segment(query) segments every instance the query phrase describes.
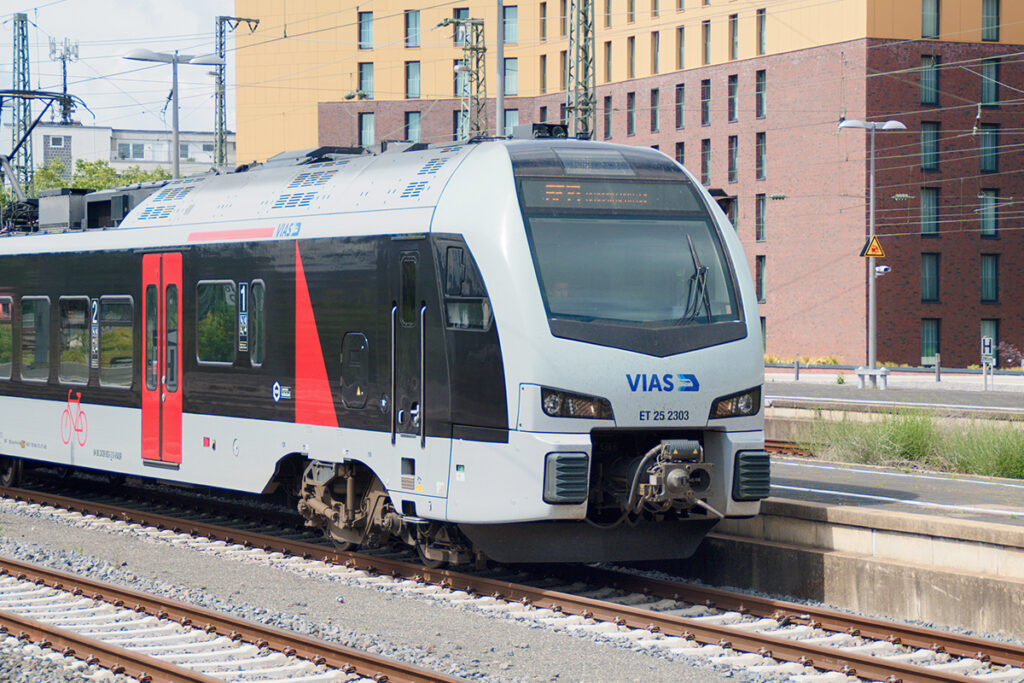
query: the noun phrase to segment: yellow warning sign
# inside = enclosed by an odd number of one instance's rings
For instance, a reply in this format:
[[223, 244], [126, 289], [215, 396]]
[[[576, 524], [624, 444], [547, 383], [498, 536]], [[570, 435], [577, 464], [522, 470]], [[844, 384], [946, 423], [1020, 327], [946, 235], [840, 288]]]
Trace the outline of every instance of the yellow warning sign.
[[884, 258], [885, 254], [876, 235], [870, 239], [865, 245], [860, 254], [861, 257], [869, 257]]

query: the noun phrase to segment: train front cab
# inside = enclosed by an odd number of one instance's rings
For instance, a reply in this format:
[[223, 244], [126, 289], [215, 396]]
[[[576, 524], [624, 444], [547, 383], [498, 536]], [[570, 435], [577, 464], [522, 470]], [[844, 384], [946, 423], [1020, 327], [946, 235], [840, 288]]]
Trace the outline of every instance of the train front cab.
[[[453, 439], [447, 515], [487, 556], [504, 561], [582, 561], [689, 557], [709, 529], [723, 516], [754, 516], [768, 488], [768, 460], [763, 448], [761, 341], [747, 323], [758, 320], [752, 283], [738, 239], [719, 210], [680, 167], [656, 151], [579, 143], [521, 142], [507, 145], [517, 200], [487, 237], [502, 249], [485, 248], [471, 229], [466, 237], [483, 273], [500, 338], [509, 402], [508, 443], [491, 445]], [[467, 216], [487, 215], [472, 199], [464, 199], [458, 211]]]

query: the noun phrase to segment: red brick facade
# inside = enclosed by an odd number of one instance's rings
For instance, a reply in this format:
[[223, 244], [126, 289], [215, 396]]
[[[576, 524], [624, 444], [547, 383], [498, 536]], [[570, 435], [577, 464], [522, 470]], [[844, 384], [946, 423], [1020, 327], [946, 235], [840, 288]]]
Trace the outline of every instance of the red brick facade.
[[[764, 263], [762, 315], [765, 319], [766, 351], [779, 357], [836, 355], [846, 365], [866, 362], [867, 260], [858, 256], [867, 236], [868, 131], [837, 128], [840, 119], [900, 119], [909, 130], [876, 134], [877, 228], [891, 272], [878, 280], [878, 360], [916, 365], [921, 362], [921, 319], [939, 319], [941, 364], [955, 367], [977, 362], [981, 319], [998, 320], [998, 338], [1024, 347], [1024, 261], [1024, 231], [1017, 227], [1012, 198], [1024, 198], [1024, 180], [1020, 176], [1018, 105], [983, 107], [980, 122], [1000, 124], [998, 172], [979, 172], [979, 138], [973, 135], [981, 82], [978, 59], [1020, 50], [1011, 45], [857, 40], [851, 42], [597, 86], [596, 139], [657, 147], [672, 157], [682, 142], [686, 167], [701, 177], [703, 140], [710, 140], [708, 187], [734, 199], [736, 224], [754, 277], [758, 256]], [[319, 105], [319, 142], [325, 145], [357, 145], [359, 112], [375, 112], [376, 139], [403, 139], [405, 111], [421, 111], [421, 139], [434, 142], [452, 139], [457, 99], [443, 100], [328, 102]], [[520, 123], [542, 120], [540, 107], [547, 107], [547, 121], [557, 121], [564, 92], [534, 97], [507, 97], [505, 108], [518, 109]], [[1001, 214], [996, 238], [981, 238], [978, 190], [997, 189]], [[922, 54], [940, 57], [938, 105], [921, 105], [920, 70]], [[939, 171], [921, 171], [921, 121], [939, 121]], [[939, 236], [921, 237], [921, 187], [939, 187]], [[921, 253], [939, 253], [939, 301], [921, 303]], [[980, 303], [980, 254], [998, 254], [998, 303]], [[1001, 98], [1012, 102], [1024, 87], [1024, 73], [1007, 63], [999, 73]], [[755, 85], [758, 71], [765, 71], [765, 112], [757, 117]], [[755, 234], [757, 195], [765, 195], [764, 237]], [[764, 179], [756, 175], [756, 140], [761, 133], [765, 142]], [[685, 86], [683, 127], [676, 128], [676, 86]], [[702, 84], [710, 80], [709, 122], [702, 126]], [[729, 76], [736, 76], [737, 92], [734, 121], [729, 119]], [[737, 146], [735, 181], [730, 181], [728, 149], [733, 136]], [[652, 93], [658, 90], [657, 130], [652, 130]], [[628, 93], [634, 93], [633, 133], [629, 133]], [[606, 131], [605, 98], [611, 97], [610, 131]]]

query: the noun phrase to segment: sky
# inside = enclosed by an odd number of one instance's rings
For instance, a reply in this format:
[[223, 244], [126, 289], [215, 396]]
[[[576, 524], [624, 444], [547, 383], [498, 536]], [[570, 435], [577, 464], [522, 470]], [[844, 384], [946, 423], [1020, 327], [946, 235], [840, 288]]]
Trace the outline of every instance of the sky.
[[[0, 90], [12, 89], [13, 15], [19, 12], [27, 15], [31, 83], [34, 90], [61, 91], [61, 62], [50, 60], [50, 38], [62, 45], [65, 38], [78, 43], [78, 60], [68, 63], [68, 92], [82, 99], [90, 111], [80, 108], [73, 118], [82, 124], [126, 129], [171, 130], [172, 113], [169, 102], [172, 74], [171, 65], [124, 60], [123, 55], [134, 48], [147, 48], [157, 52], [175, 52], [197, 56], [215, 53], [215, 17], [234, 15], [234, 0], [35, 0], [34, 4], [16, 0], [0, 0]], [[186, 131], [212, 131], [214, 126], [214, 79], [209, 66], [178, 65], [180, 130]], [[227, 72], [228, 128], [234, 131], [233, 63], [231, 52], [235, 41], [229, 31], [227, 41], [228, 57]], [[10, 124], [11, 106], [5, 102], [2, 123]], [[43, 105], [35, 103], [34, 113], [40, 112]], [[248, 30], [243, 23], [237, 30]], [[48, 112], [43, 121], [51, 120]]]

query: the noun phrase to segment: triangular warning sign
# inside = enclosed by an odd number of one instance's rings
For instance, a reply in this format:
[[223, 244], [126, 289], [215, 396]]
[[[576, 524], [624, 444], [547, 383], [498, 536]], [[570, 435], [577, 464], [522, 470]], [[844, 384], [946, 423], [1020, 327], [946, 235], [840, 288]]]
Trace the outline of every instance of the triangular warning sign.
[[861, 257], [869, 257], [884, 258], [885, 254], [876, 235], [870, 239], [865, 245], [860, 254]]

